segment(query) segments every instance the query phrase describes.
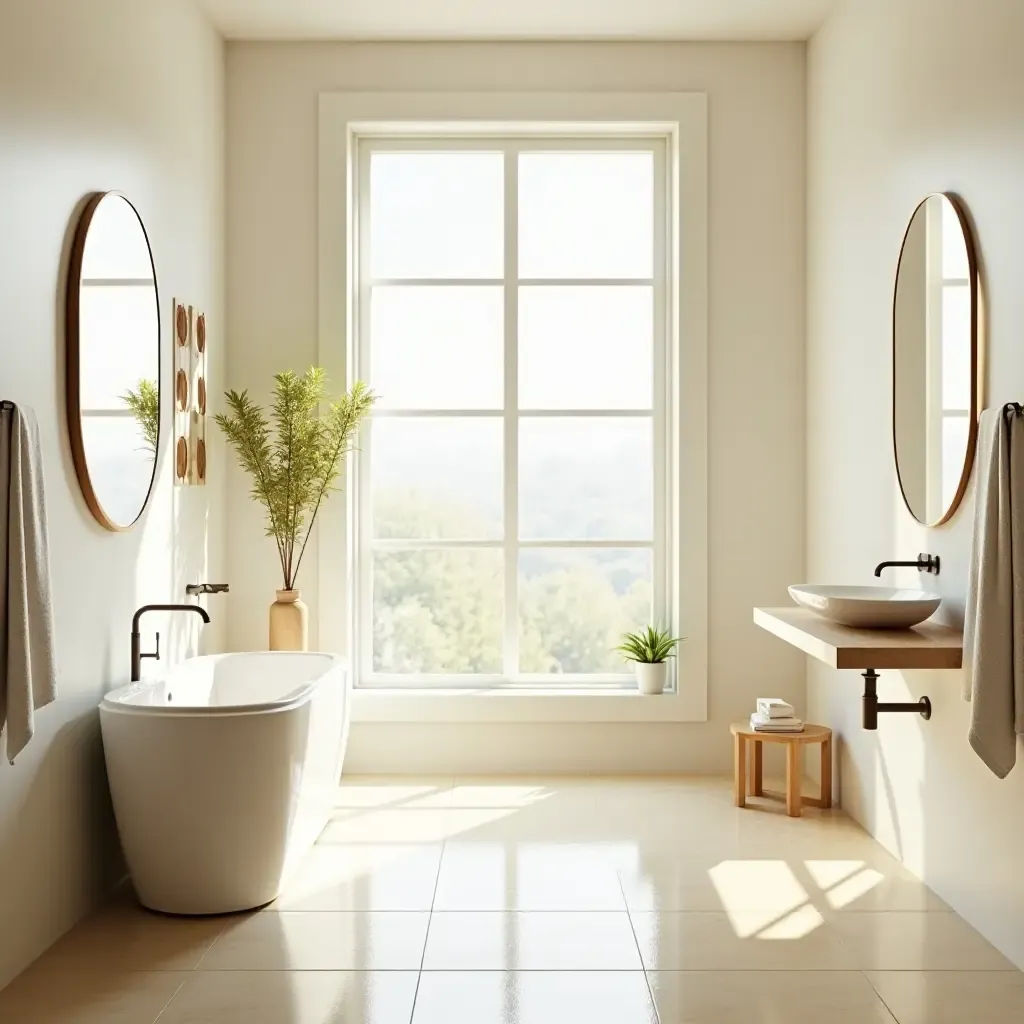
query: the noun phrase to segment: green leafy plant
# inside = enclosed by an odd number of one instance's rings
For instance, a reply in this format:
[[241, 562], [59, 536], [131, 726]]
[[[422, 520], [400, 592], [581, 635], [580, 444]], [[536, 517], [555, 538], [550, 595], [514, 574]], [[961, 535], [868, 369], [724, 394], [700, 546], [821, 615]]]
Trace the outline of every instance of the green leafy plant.
[[[266, 508], [267, 534], [276, 540], [285, 590], [293, 590], [314, 521], [323, 501], [334, 491], [346, 456], [353, 448], [360, 423], [369, 412], [375, 400], [373, 393], [359, 380], [337, 400], [328, 402], [326, 371], [312, 366], [302, 377], [289, 370], [275, 375], [274, 398], [269, 415], [244, 392], [228, 391], [224, 394], [231, 413], [214, 417], [236, 453], [241, 465], [252, 477], [252, 497]], [[327, 403], [323, 415], [317, 414], [321, 403]]]
[[663, 631], [649, 624], [645, 629], [637, 633], [623, 633], [621, 644], [614, 648], [623, 655], [626, 660], [642, 663], [660, 663], [675, 655], [675, 648], [682, 638], [673, 638], [667, 630]]
[[156, 459], [159, 431], [159, 391], [156, 381], [143, 378], [138, 381], [137, 390], [129, 389], [121, 398], [131, 411], [141, 430], [145, 441], [145, 449]]

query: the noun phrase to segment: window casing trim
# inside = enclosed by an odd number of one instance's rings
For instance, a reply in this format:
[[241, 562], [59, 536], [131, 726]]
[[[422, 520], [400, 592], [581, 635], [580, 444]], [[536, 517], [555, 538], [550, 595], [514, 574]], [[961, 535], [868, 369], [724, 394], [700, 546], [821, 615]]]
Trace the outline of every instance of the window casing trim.
[[[398, 687], [390, 692], [358, 693], [356, 720], [423, 720], [422, 698], [430, 701], [431, 720], [554, 720], [648, 720], [703, 721], [707, 718], [707, 467], [706, 455], [707, 383], [707, 115], [705, 94], [329, 93], [320, 96], [319, 269], [320, 361], [335, 381], [348, 379], [355, 360], [357, 297], [353, 292], [357, 209], [354, 202], [359, 138], [374, 138], [374, 145], [406, 148], [418, 138], [434, 149], [438, 134], [459, 136], [468, 144], [490, 149], [519, 132], [531, 147], [564, 148], [565, 137], [602, 139], [604, 149], [610, 132], [632, 149], [640, 139], [661, 140], [667, 149], [667, 197], [661, 227], [670, 272], [662, 280], [668, 321], [654, 338], [672, 340], [659, 363], [670, 368], [661, 383], [668, 393], [662, 403], [666, 462], [662, 493], [655, 495], [656, 526], [675, 555], [662, 599], [687, 640], [680, 646], [678, 691], [657, 699], [641, 698], [633, 690], [622, 690], [623, 676], [577, 676], [583, 688], [574, 691], [570, 677], [520, 677], [508, 682], [501, 676], [459, 677], [476, 689], [453, 691], [441, 676], [431, 690], [409, 690], [409, 676], [374, 679]], [[318, 593], [313, 626], [320, 647], [353, 653], [351, 594], [357, 558], [353, 511], [338, 495], [322, 509], [318, 531]], [[350, 461], [346, 486], [352, 494], [359, 458]]]

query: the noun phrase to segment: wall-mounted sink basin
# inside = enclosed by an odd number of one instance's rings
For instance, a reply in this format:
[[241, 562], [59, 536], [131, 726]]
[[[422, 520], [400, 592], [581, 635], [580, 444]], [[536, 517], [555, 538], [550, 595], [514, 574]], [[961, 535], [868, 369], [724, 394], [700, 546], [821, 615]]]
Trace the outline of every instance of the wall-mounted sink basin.
[[824, 618], [839, 624], [857, 628], [894, 629], [911, 627], [929, 618], [940, 605], [942, 598], [921, 590], [863, 586], [795, 585], [789, 587], [789, 594], [796, 603], [812, 610]]

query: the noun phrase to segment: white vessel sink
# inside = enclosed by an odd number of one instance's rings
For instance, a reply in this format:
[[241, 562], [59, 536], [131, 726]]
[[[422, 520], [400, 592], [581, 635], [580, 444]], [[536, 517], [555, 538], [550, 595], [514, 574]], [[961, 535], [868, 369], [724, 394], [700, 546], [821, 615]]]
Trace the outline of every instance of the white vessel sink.
[[942, 598], [921, 590], [862, 586], [794, 585], [788, 588], [791, 597], [797, 604], [807, 607], [828, 620], [850, 627], [888, 629], [912, 627], [930, 617], [940, 605]]

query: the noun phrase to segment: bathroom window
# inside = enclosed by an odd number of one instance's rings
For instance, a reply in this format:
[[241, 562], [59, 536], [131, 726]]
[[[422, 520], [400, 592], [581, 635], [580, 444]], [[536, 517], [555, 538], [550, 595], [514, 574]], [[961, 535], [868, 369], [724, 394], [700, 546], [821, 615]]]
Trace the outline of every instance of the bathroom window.
[[353, 372], [380, 396], [355, 459], [353, 639], [357, 684], [365, 686], [556, 685], [612, 688], [634, 686], [631, 670], [613, 650], [621, 633], [651, 622], [674, 623], [669, 489], [673, 382], [668, 146], [665, 137], [637, 132], [396, 137], [384, 132], [359, 140], [355, 152], [352, 298]]

